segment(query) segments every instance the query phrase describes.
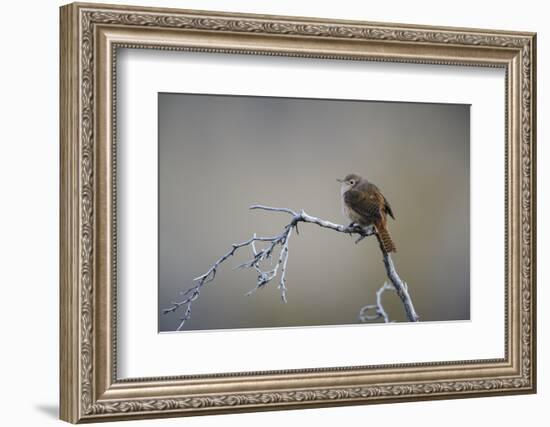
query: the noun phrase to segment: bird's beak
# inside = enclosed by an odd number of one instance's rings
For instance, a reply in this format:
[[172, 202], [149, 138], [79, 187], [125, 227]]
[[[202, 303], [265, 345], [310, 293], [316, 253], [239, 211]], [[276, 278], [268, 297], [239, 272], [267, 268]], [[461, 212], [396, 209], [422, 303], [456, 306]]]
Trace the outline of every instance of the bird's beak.
[[344, 182], [343, 179], [336, 179], [337, 181], [341, 183]]

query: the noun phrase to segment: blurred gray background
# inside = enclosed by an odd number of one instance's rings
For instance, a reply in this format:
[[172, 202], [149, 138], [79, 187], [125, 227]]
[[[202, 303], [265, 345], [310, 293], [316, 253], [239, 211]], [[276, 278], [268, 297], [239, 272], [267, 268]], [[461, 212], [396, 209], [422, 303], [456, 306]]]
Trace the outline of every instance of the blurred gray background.
[[[287, 207], [347, 225], [340, 208], [340, 184], [335, 180], [353, 172], [366, 177], [380, 188], [393, 207], [396, 220], [389, 220], [389, 229], [398, 249], [393, 258], [400, 276], [407, 282], [416, 310], [423, 321], [466, 320], [470, 317], [469, 229], [469, 127], [470, 107], [465, 105], [402, 103], [160, 93], [159, 99], [159, 331], [175, 331], [184, 309], [165, 315], [161, 311], [180, 298], [179, 292], [193, 285], [192, 279], [205, 272], [234, 243], [246, 240], [254, 233], [270, 236], [280, 232], [290, 218], [284, 213], [247, 210], [253, 204]], [[222, 265], [215, 280], [204, 287], [183, 330], [355, 324], [362, 306], [375, 302], [375, 292], [387, 279], [376, 238], [371, 237], [356, 245], [350, 236], [302, 223], [299, 235], [292, 234], [287, 272], [288, 304], [282, 303], [276, 280], [250, 297], [244, 294], [255, 286], [256, 276], [254, 270], [232, 270], [234, 266], [251, 258], [247, 248]], [[384, 305], [392, 320], [406, 321], [403, 308], [395, 293], [386, 292]]]

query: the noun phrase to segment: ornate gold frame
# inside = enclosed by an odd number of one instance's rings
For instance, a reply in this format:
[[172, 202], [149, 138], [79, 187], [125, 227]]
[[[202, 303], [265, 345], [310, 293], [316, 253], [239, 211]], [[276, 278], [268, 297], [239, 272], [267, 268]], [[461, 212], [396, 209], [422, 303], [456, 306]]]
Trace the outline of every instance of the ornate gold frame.
[[[535, 198], [535, 34], [527, 33], [298, 18], [90, 4], [73, 4], [61, 7], [61, 81], [60, 85], [61, 189], [60, 351], [61, 419], [74, 423], [81, 422], [295, 408], [526, 393], [536, 391], [535, 290], [536, 203]], [[354, 367], [165, 378], [116, 379], [116, 306], [115, 159], [114, 154], [116, 54], [117, 47], [145, 48], [326, 58], [501, 67], [506, 70], [506, 177], [506, 272], [506, 327], [505, 358], [496, 360]]]

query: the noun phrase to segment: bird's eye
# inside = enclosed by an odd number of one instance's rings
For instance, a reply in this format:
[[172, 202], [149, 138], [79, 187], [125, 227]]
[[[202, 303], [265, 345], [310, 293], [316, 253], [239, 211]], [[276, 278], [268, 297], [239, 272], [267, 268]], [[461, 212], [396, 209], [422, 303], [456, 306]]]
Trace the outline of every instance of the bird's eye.
[[355, 181], [354, 180], [350, 180], [349, 183], [350, 185], [354, 185]]

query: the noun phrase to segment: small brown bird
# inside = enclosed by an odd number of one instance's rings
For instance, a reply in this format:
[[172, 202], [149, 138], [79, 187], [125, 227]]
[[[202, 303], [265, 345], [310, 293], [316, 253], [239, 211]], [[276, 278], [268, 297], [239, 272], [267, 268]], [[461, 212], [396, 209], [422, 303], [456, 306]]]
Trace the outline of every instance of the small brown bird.
[[345, 217], [349, 219], [353, 224], [357, 224], [363, 227], [374, 225], [376, 235], [382, 249], [387, 253], [396, 252], [396, 248], [387, 229], [387, 217], [388, 213], [394, 220], [395, 218], [390, 205], [377, 186], [367, 180], [355, 174], [349, 174], [343, 179], [338, 179], [342, 184], [341, 188], [342, 204], [342, 211]]

